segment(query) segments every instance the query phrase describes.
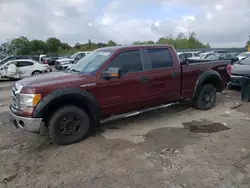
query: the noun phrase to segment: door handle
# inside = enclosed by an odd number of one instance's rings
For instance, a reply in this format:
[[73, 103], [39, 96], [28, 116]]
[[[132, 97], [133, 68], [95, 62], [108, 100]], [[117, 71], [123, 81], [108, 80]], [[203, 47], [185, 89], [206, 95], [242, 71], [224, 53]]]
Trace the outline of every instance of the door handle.
[[177, 78], [178, 77], [178, 73], [177, 72], [173, 72], [175, 73], [172, 73], [172, 78]]
[[142, 83], [148, 83], [149, 81], [149, 77], [141, 77], [140, 80]]

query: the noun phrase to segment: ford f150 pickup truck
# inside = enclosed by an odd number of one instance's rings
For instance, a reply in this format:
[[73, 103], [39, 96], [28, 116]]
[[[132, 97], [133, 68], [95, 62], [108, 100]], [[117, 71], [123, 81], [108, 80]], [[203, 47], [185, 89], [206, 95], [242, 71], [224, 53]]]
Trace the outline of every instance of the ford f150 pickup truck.
[[231, 61], [220, 61], [195, 63], [184, 61], [180, 62], [174, 48], [168, 45], [136, 45], [134, 46], [121, 46], [101, 48], [94, 51], [89, 55], [82, 59], [64, 72], [55, 72], [18, 81], [14, 85], [12, 93], [12, 102], [10, 106], [11, 116], [11, 120], [15, 126], [30, 132], [38, 133], [46, 127], [48, 128], [49, 136], [55, 143], [64, 145], [78, 142], [86, 137], [90, 127], [107, 121], [136, 115], [146, 111], [169, 106], [178, 102], [185, 100], [192, 100], [195, 107], [201, 110], [207, 110], [213, 107], [216, 101], [216, 92], [221, 92], [226, 85], [229, 79], [227, 71], [227, 66]]

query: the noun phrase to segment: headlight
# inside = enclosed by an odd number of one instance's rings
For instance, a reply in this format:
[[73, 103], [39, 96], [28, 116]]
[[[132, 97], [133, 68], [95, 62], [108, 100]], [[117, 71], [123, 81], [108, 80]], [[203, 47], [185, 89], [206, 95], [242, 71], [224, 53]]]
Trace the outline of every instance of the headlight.
[[41, 95], [39, 94], [20, 94], [20, 109], [23, 110], [27, 107], [32, 107], [36, 106], [39, 101], [40, 101], [41, 97]]

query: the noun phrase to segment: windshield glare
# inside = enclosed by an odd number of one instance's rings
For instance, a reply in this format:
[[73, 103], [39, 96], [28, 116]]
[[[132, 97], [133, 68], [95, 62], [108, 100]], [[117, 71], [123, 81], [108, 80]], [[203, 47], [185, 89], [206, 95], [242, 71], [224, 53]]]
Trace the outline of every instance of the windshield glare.
[[71, 67], [70, 66], [69, 70], [75, 72], [79, 72], [83, 73], [90, 74], [94, 72], [113, 54], [112, 52], [102, 51], [97, 50], [90, 53], [86, 56], [80, 60], [75, 64]]

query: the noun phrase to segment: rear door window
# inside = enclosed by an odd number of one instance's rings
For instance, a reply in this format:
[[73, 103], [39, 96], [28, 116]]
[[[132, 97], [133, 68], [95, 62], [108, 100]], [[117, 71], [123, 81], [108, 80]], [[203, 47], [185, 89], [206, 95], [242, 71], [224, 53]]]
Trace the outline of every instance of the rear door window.
[[20, 67], [31, 66], [34, 64], [32, 62], [26, 61], [21, 61], [23, 62], [18, 62], [17, 66]]
[[122, 73], [122, 75], [133, 72], [138, 72], [143, 70], [143, 67], [140, 52], [139, 50], [134, 50], [132, 51], [128, 51], [119, 53], [112, 61], [112, 62], [108, 64], [107, 68], [104, 70], [106, 70], [111, 67], [118, 68], [120, 68]]
[[149, 49], [146, 51], [150, 54], [149, 55], [152, 65], [152, 69], [158, 69], [172, 67], [173, 65], [173, 61], [170, 53], [168, 49], [164, 48], [162, 49], [158, 49], [159, 48], [155, 49]]

